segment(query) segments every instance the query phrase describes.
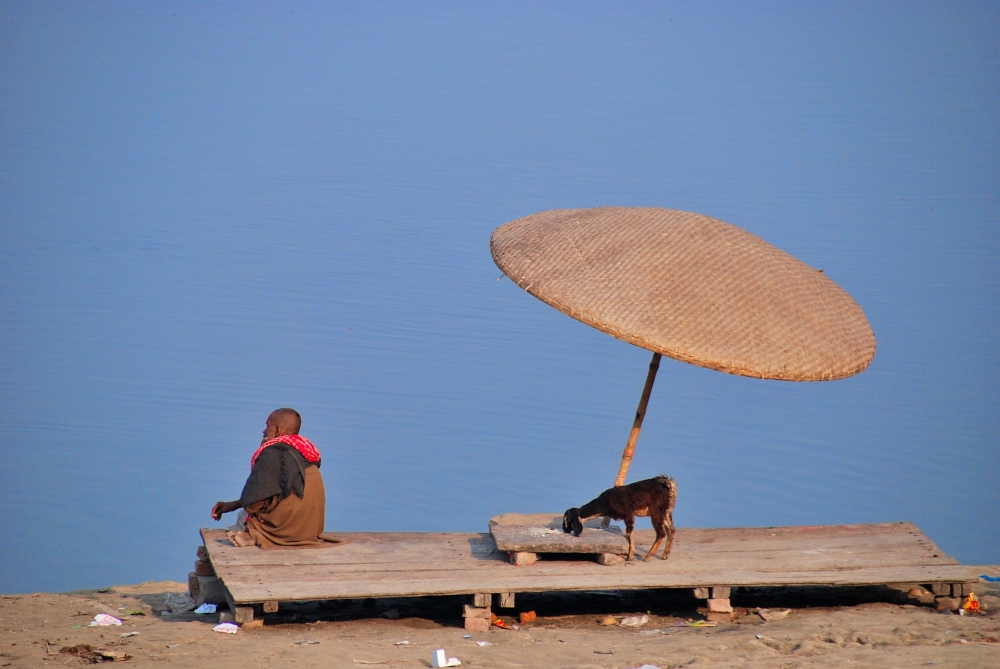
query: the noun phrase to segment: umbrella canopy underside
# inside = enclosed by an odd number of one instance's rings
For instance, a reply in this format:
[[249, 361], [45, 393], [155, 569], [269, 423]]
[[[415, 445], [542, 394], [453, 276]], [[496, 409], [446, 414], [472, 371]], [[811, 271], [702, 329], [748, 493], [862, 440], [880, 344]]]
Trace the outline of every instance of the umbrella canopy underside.
[[824, 274], [740, 228], [700, 214], [659, 208], [608, 207], [545, 211], [497, 227], [491, 238], [491, 252], [498, 267], [523, 289], [562, 312], [626, 342], [689, 363], [737, 375], [769, 379], [807, 381], [840, 379], [866, 370], [875, 353], [876, 339], [859, 304]]

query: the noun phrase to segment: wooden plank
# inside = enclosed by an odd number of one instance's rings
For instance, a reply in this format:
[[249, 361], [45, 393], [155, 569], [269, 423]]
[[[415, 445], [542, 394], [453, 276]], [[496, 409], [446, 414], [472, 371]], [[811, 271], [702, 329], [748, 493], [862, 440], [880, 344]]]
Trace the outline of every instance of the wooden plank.
[[[252, 564], [268, 563], [275, 564], [324, 563], [334, 561], [369, 560], [372, 555], [386, 560], [394, 556], [404, 560], [433, 551], [433, 559], [464, 560], [469, 554], [486, 557], [497, 551], [497, 547], [486, 534], [450, 535], [415, 533], [397, 533], [392, 541], [372, 541], [364, 534], [344, 535], [351, 538], [352, 543], [338, 548], [282, 551], [263, 551], [253, 548], [235, 548], [223, 537], [212, 546], [213, 561]], [[850, 549], [866, 552], [878, 552], [895, 547], [904, 547], [909, 551], [919, 549], [930, 556], [935, 554], [946, 557], [935, 545], [920, 534], [898, 533], [837, 533], [787, 534], [762, 538], [756, 528], [748, 528], [742, 537], [721, 529], [718, 537], [706, 537], [705, 530], [679, 529], [674, 546], [684, 546], [686, 551], [713, 555], [728, 552], [780, 551]], [[644, 548], [652, 543], [655, 535], [651, 530], [637, 530], [634, 535], [639, 546]], [[206, 531], [206, 541], [211, 543], [211, 531]]]
[[[505, 513], [491, 518], [487, 526], [491, 531], [496, 526], [543, 526], [558, 529], [562, 529], [563, 513], [539, 513], [533, 514]], [[603, 524], [601, 518], [583, 520], [584, 527], [600, 528]]]
[[[423, 560], [410, 562], [298, 565], [292, 567], [280, 565], [219, 565], [218, 574], [228, 583], [235, 579], [270, 579], [275, 574], [294, 574], [301, 579], [364, 578], [369, 574], [377, 574], [390, 579], [394, 573], [401, 578], [416, 578], [440, 572], [462, 571], [472, 574], [512, 568], [500, 559], [489, 562], [471, 560], [466, 563], [444, 563]], [[679, 554], [666, 561], [655, 559], [648, 562], [636, 561], [627, 565], [629, 569], [653, 573], [666, 573], [750, 570], [761, 573], [779, 573], [789, 570], [805, 571], [844, 570], [857, 567], [948, 566], [942, 562], [927, 562], [904, 555], [878, 554], [865, 561], [853, 559], [840, 559], [835, 555], [808, 556], [798, 560], [769, 560], [746, 556], [736, 559], [729, 557], [712, 560], [687, 559]], [[546, 573], [599, 573], [590, 562], [543, 561], [533, 567], [546, 569]]]
[[585, 528], [579, 537], [564, 532], [560, 529], [553, 530], [546, 526], [496, 525], [490, 529], [497, 549], [503, 551], [521, 551], [539, 553], [573, 553], [596, 554], [605, 553], [628, 554], [628, 541], [619, 528], [615, 527], [603, 528]]
[[[869, 550], [865, 547], [855, 547], [850, 549], [814, 551], [797, 549], [789, 551], [745, 551], [740, 553], [722, 552], [703, 555], [693, 554], [681, 543], [666, 562], [657, 558], [647, 563], [644, 568], [655, 568], [660, 565], [674, 569], [711, 565], [719, 567], [726, 565], [735, 568], [752, 564], [758, 569], [781, 570], [788, 565], [813, 568], [861, 565], [871, 566], [913, 564], [955, 564], [955, 560], [947, 556], [934, 558], [899, 549], [891, 550], [884, 548]], [[248, 561], [228, 562], [216, 557], [219, 572], [225, 577], [228, 569], [236, 567], [249, 567], [253, 568], [276, 567], [294, 569], [317, 566], [329, 569], [329, 573], [352, 573], [357, 571], [384, 570], [419, 571], [430, 569], [434, 570], [459, 566], [470, 570], [490, 568], [505, 562], [505, 554], [497, 552], [483, 559], [477, 559], [467, 554], [463, 560], [439, 560], [435, 555], [417, 554], [383, 556], [377, 561], [368, 555], [358, 556], [341, 555], [337, 561], [300, 563], [268, 563], [254, 564]], [[640, 555], [646, 549], [640, 544]], [[243, 549], [263, 553], [252, 549]]]
[[[426, 537], [414, 533], [400, 538], [395, 544], [354, 542], [341, 548], [286, 551], [264, 551], [254, 548], [236, 548], [226, 545], [212, 545], [213, 561], [218, 564], [274, 564], [288, 566], [300, 564], [335, 564], [396, 562], [407, 564], [424, 559], [439, 561], [465, 561], [472, 557], [483, 560], [504, 559], [487, 535], [462, 535], [462, 541], [452, 541], [445, 545], [436, 545]], [[681, 529], [678, 533], [670, 560], [697, 559], [719, 560], [722, 555], [733, 554], [741, 557], [752, 553], [759, 560], [793, 557], [798, 561], [813, 558], [833, 558], [832, 553], [839, 552], [854, 556], [880, 556], [888, 560], [890, 553], [902, 551], [911, 556], [918, 554], [955, 565], [955, 560], [943, 554], [927, 541], [922, 542], [905, 535], [830, 538], [818, 535], [811, 539], [772, 541], [738, 540], [711, 543], [690, 541], [689, 536], [693, 531]], [[643, 553], [652, 542], [653, 531], [636, 531], [637, 546]], [[210, 536], [205, 543], [212, 543]]]
[[630, 574], [630, 570], [601, 568], [612, 577], [597, 578], [593, 575], [555, 575], [551, 574], [512, 576], [506, 574], [478, 575], [470, 580], [464, 571], [418, 580], [408, 579], [368, 580], [348, 582], [282, 582], [272, 581], [254, 584], [232, 584], [232, 590], [241, 602], [254, 603], [270, 600], [289, 601], [373, 597], [460, 595], [480, 590], [529, 592], [663, 588], [693, 588], [702, 583], [718, 582], [723, 579], [733, 586], [842, 585], [876, 585], [895, 582], [930, 582], [968, 576], [968, 568], [951, 566], [946, 569], [896, 568], [850, 570], [842, 572], [791, 572], [778, 575], [747, 572], [654, 575]]

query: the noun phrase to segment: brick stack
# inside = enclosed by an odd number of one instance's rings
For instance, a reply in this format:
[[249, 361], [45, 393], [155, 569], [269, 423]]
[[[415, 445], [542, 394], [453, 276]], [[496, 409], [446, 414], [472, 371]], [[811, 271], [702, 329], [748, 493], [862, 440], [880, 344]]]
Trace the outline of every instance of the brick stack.
[[464, 627], [467, 631], [474, 632], [484, 632], [489, 631], [492, 619], [491, 602], [492, 604], [492, 594], [488, 593], [483, 593], [474, 595], [472, 605], [464, 605], [463, 616], [465, 621]]
[[730, 594], [731, 588], [728, 586], [714, 586], [710, 588], [706, 587], [694, 588], [694, 594], [696, 598], [707, 600], [707, 604], [708, 612], [706, 617], [709, 621], [716, 622], [725, 622], [732, 621], [734, 617], [734, 613], [730, 601]]
[[223, 584], [217, 577], [208, 555], [207, 549], [202, 545], [197, 548], [197, 559], [194, 564], [194, 571], [188, 574], [189, 593], [199, 606], [205, 603], [228, 606]]
[[949, 610], [956, 611], [961, 607], [965, 597], [972, 593], [974, 588], [978, 584], [971, 582], [966, 583], [936, 583], [930, 584], [930, 589], [935, 596], [935, 604], [936, 610], [941, 611]]

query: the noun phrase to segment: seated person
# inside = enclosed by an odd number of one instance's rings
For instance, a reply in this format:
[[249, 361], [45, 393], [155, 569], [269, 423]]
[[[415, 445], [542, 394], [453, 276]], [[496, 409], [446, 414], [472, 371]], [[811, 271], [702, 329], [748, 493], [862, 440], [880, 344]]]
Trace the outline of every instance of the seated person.
[[310, 441], [298, 435], [302, 419], [295, 409], [283, 408], [272, 412], [267, 420], [261, 444], [251, 459], [251, 471], [239, 500], [229, 502], [217, 501], [210, 514], [216, 522], [226, 513], [242, 508], [247, 512], [246, 531], [230, 532], [228, 536], [236, 546], [258, 546], [264, 549], [321, 547], [324, 543], [323, 534], [325, 518], [325, 489], [319, 470], [321, 460], [318, 452]]

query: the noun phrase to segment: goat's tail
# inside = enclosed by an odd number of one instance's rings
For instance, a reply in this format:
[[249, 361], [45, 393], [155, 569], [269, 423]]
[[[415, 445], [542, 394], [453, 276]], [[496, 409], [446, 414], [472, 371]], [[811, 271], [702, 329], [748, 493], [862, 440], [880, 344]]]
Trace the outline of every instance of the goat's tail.
[[658, 484], [667, 489], [670, 499], [670, 508], [672, 509], [676, 503], [677, 493], [677, 485], [674, 478], [663, 475], [660, 475], [652, 479]]

